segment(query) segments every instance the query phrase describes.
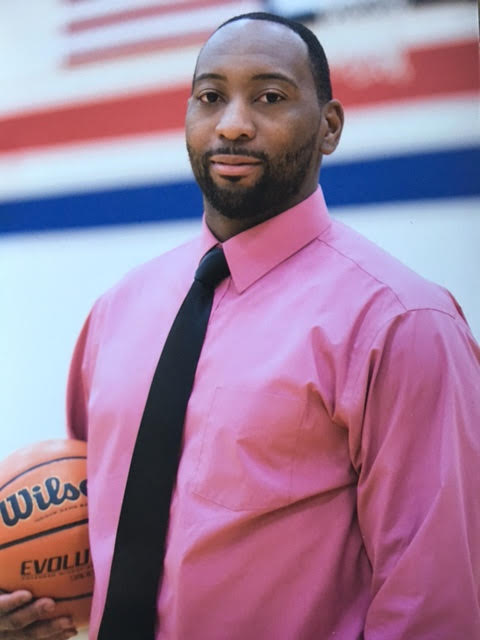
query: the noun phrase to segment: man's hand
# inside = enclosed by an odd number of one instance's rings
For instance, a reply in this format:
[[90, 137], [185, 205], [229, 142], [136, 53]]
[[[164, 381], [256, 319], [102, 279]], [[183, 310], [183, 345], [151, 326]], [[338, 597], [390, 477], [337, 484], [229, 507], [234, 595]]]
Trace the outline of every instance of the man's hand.
[[48, 598], [42, 598], [32, 601], [32, 594], [24, 590], [11, 593], [0, 592], [0, 640], [66, 640], [75, 636], [77, 632], [71, 619], [67, 617], [61, 617], [50, 619], [55, 611], [55, 602]]

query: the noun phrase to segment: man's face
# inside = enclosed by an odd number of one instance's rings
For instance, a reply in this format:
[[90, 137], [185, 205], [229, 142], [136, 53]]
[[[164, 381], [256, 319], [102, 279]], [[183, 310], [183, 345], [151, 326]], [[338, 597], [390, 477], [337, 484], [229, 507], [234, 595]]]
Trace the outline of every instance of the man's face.
[[316, 189], [321, 156], [321, 108], [319, 104], [305, 44], [300, 37], [285, 26], [265, 21], [242, 20], [226, 26], [212, 36], [199, 56], [186, 118], [186, 136], [188, 152], [195, 177], [205, 197], [207, 212], [209, 206], [226, 217], [236, 219], [272, 216], [292, 206], [312, 193]]

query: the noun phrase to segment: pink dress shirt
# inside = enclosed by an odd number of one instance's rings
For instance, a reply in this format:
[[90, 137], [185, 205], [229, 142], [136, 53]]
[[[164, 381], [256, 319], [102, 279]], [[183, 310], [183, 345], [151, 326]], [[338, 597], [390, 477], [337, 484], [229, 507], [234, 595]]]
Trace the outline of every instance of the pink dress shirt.
[[[330, 219], [320, 189], [299, 205], [226, 241], [223, 246], [232, 275], [218, 287], [186, 417], [183, 449], [172, 506], [163, 582], [159, 590], [157, 640], [472, 640], [480, 638], [479, 351], [457, 304], [446, 290], [429, 283], [340, 222]], [[104, 604], [118, 518], [133, 447], [153, 373], [172, 321], [190, 285], [200, 257], [217, 242], [204, 223], [200, 237], [134, 270], [97, 301], [81, 334], [73, 358], [68, 391], [69, 426], [72, 437], [87, 439], [91, 545], [96, 579], [89, 637], [95, 640]], [[155, 509], [156, 495], [145, 495], [145, 509]]]

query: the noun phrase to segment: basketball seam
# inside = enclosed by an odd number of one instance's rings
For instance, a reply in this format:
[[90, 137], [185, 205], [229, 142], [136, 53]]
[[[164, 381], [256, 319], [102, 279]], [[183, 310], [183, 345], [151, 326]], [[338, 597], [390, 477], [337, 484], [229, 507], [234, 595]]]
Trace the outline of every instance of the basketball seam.
[[86, 593], [70, 597], [54, 598], [56, 602], [62, 602], [69, 601], [86, 598], [89, 598], [93, 597], [93, 593], [91, 591], [90, 593]]
[[24, 543], [34, 539], [52, 534], [68, 529], [83, 525], [88, 523], [88, 518], [82, 520], [66, 524], [56, 527], [11, 541], [1, 544], [0, 545], [0, 551], [15, 545]]
[[86, 456], [64, 456], [64, 457], [53, 459], [40, 463], [29, 468], [23, 471], [16, 476], [10, 479], [7, 483], [0, 487], [0, 491], [2, 491], [10, 484], [19, 478], [33, 470], [37, 469], [37, 468], [57, 462], [67, 460], [82, 459], [86, 459]]

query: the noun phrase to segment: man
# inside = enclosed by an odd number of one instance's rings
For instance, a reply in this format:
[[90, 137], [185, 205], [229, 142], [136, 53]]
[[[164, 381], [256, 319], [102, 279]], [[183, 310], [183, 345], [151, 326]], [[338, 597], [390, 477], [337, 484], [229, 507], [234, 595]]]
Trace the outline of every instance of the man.
[[[480, 566], [478, 481], [479, 351], [458, 306], [447, 292], [427, 282], [351, 230], [330, 219], [317, 183], [322, 156], [336, 150], [343, 124], [342, 106], [332, 98], [327, 63], [313, 34], [300, 25], [265, 14], [248, 14], [222, 25], [207, 42], [198, 58], [186, 120], [186, 138], [193, 171], [204, 195], [204, 225], [199, 238], [135, 270], [97, 302], [83, 330], [74, 355], [69, 385], [69, 419], [72, 436], [89, 439], [89, 497], [92, 549], [96, 578], [90, 637], [96, 639], [105, 602], [118, 522], [130, 461], [153, 373], [169, 329], [203, 255], [220, 242], [232, 274], [218, 285], [184, 425], [182, 453], [170, 513], [168, 539], [157, 603], [157, 640], [163, 639], [386, 640], [443, 640], [480, 638], [479, 581]], [[25, 605], [26, 593], [1, 596], [0, 639], [63, 638], [72, 632], [69, 620], [41, 621], [46, 599]]]

